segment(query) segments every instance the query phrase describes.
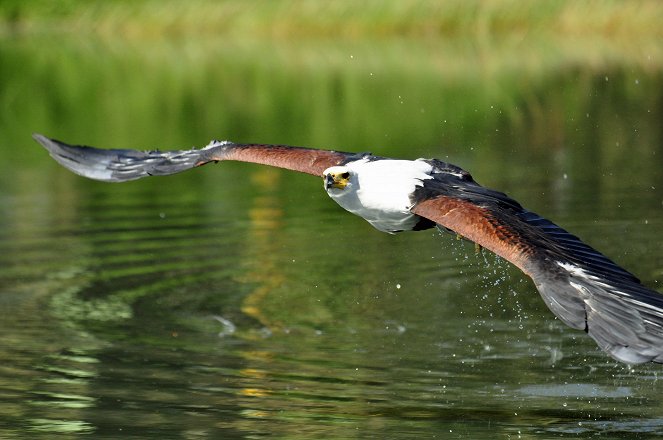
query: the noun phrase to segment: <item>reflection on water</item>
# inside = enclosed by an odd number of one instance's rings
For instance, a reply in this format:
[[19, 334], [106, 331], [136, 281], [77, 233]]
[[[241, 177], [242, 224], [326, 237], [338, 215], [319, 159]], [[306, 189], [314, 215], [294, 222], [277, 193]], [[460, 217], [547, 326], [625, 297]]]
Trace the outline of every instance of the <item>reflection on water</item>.
[[[317, 179], [249, 165], [221, 164], [178, 176], [117, 185], [89, 182], [53, 166], [34, 145], [20, 141], [34, 150], [35, 163], [9, 167], [0, 179], [0, 300], [3, 309], [0, 378], [0, 430], [5, 438], [92, 434], [97, 438], [239, 438], [265, 436], [296, 438], [414, 438], [444, 436], [467, 438], [579, 436], [613, 438], [663, 434], [657, 366], [647, 365], [631, 369], [607, 358], [585, 334], [568, 329], [553, 318], [528, 280], [505, 262], [447, 234], [431, 231], [391, 236], [377, 232], [327, 199]], [[381, 87], [394, 90], [403, 80], [406, 111], [379, 100], [386, 109], [362, 134], [361, 145], [388, 145], [387, 150], [401, 156], [437, 156], [466, 166], [480, 182], [506, 190], [529, 207], [556, 220], [638, 274], [644, 282], [655, 287], [663, 274], [657, 237], [661, 236], [660, 74], [640, 71], [618, 71], [606, 73], [577, 68], [524, 91], [526, 110], [504, 98], [495, 109], [475, 104], [476, 116], [455, 119], [454, 129], [439, 129], [441, 119], [453, 117], [453, 105], [434, 115], [437, 97], [461, 99], [436, 80], [439, 70], [429, 68], [418, 75], [409, 70], [398, 71], [380, 87], [366, 85], [352, 69], [323, 80], [311, 72], [298, 76], [289, 69], [277, 71], [283, 90], [263, 84], [265, 108], [279, 109], [243, 117], [250, 104], [225, 102], [221, 132], [260, 139], [293, 139], [293, 118], [313, 133], [307, 142], [337, 147], [358, 132], [351, 127], [356, 108], [368, 114]], [[86, 139], [108, 137], [102, 145], [125, 144], [145, 138], [78, 120], [105, 118], [80, 114], [106, 103], [116, 119], [113, 127], [131, 127], [134, 112], [116, 112], [115, 99], [142, 105], [133, 95], [143, 85], [148, 105], [145, 132], [188, 143], [215, 125], [208, 120], [193, 122], [200, 113], [217, 118], [204, 93], [247, 94], [255, 102], [252, 87], [245, 87], [248, 60], [222, 74], [212, 61], [203, 80], [167, 66], [140, 65], [156, 75], [154, 83], [132, 83], [125, 92], [115, 85], [119, 72], [84, 57], [78, 67], [121, 95], [91, 105], [89, 95], [67, 87], [69, 59], [61, 64], [34, 48], [4, 49], [18, 59], [44, 64], [30, 72], [54, 88], [44, 104], [65, 112], [33, 110], [30, 121], [12, 129], [12, 139], [29, 138], [25, 124], [71, 132]], [[339, 89], [340, 102], [326, 101], [329, 113], [308, 112], [307, 104], [286, 102], [303, 91], [298, 81], [319, 92]], [[164, 107], [152, 97], [169, 95], [176, 120], [191, 108], [201, 109], [176, 128], [158, 119]], [[121, 71], [141, 59], [129, 50], [127, 65], [113, 52], [101, 58]], [[205, 93], [170, 89], [172, 84], [209, 86]], [[591, 97], [563, 97], [553, 90], [591, 91]], [[257, 84], [267, 80], [262, 66], [253, 66]], [[563, 119], [566, 109], [575, 116], [591, 111], [585, 119]], [[557, 122], [551, 144], [544, 124]], [[348, 123], [310, 127], [338, 117]], [[538, 150], [526, 152], [529, 141], [539, 139]], [[618, 111], [624, 102], [634, 109], [624, 116]], [[381, 126], [377, 121], [391, 111], [394, 115]], [[400, 125], [398, 115], [414, 113]], [[40, 74], [56, 66], [53, 77]]]

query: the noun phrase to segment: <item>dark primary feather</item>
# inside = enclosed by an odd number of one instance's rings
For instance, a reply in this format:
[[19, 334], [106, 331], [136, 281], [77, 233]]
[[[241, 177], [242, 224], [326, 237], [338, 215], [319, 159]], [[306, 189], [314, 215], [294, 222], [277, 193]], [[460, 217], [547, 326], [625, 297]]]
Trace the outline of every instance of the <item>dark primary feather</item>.
[[[199, 149], [168, 151], [141, 151], [125, 149], [100, 149], [84, 146], [73, 146], [35, 133], [34, 139], [47, 149], [51, 156], [62, 165], [74, 172], [85, 177], [106, 182], [119, 182], [133, 180], [152, 175], [165, 175], [177, 173], [194, 167], [201, 164], [203, 157], [210, 152], [204, 149]], [[211, 146], [223, 147], [228, 144], [219, 142]]]
[[[520, 204], [503, 193], [485, 188], [476, 183], [468, 173], [455, 166], [439, 161], [429, 161], [434, 166], [433, 179], [424, 182], [424, 186], [415, 191], [413, 212], [425, 216], [462, 235], [474, 235], [475, 239], [484, 240], [483, 245], [512, 261], [532, 278], [548, 307], [565, 323], [574, 328], [585, 330], [601, 348], [617, 359], [626, 363], [663, 362], [663, 295], [647, 288], [632, 274], [576, 237], [552, 222], [523, 208]], [[454, 210], [462, 209], [462, 223], [454, 220]]]

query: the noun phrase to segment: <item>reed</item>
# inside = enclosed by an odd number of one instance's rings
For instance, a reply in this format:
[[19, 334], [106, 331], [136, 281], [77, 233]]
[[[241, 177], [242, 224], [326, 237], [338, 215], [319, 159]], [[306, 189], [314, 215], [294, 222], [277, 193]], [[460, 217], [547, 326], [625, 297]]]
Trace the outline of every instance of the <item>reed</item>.
[[0, 5], [0, 19], [5, 30], [35, 33], [51, 32], [96, 34], [111, 38], [121, 35], [126, 38], [149, 38], [165, 35], [220, 35], [238, 37], [325, 38], [356, 38], [398, 36], [433, 38], [438, 37], [452, 38], [471, 35], [481, 37], [547, 33], [566, 38], [572, 37], [599, 36], [612, 40], [636, 40], [663, 36], [663, 3], [653, 0], [615, 1], [531, 0], [496, 0], [490, 1], [468, 0], [441, 1], [419, 0], [369, 0], [365, 1], [337, 0], [332, 2], [313, 0], [227, 0], [223, 1], [203, 0], [171, 0], [105, 1], [63, 0], [56, 2], [41, 0], [26, 2], [19, 0], [5, 0]]

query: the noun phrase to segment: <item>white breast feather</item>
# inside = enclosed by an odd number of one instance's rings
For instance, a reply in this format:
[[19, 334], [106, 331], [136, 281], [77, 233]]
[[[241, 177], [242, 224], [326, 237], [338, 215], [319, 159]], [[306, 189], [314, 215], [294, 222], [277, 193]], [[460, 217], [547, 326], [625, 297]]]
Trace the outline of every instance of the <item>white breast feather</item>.
[[417, 222], [417, 218], [409, 210], [412, 204], [410, 196], [418, 186], [423, 186], [423, 181], [431, 178], [432, 166], [422, 160], [373, 160], [362, 159], [357, 161], [348, 163], [345, 167], [351, 171], [350, 184], [343, 190], [328, 190], [329, 195], [345, 209], [364, 218], [376, 228], [386, 232], [393, 232], [412, 229]]

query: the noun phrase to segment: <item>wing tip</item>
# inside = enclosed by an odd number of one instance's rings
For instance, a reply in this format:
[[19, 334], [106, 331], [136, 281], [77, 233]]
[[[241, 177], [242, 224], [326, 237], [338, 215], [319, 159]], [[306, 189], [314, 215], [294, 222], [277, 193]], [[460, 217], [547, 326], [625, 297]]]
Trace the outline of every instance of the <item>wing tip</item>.
[[64, 147], [70, 147], [70, 146], [60, 141], [48, 137], [39, 133], [33, 133], [32, 138], [43, 147], [52, 155], [67, 149]]
[[74, 173], [84, 177], [99, 181], [110, 182], [119, 181], [114, 176], [113, 171], [108, 166], [113, 157], [109, 150], [101, 150], [88, 147], [70, 145], [60, 141], [48, 137], [39, 133], [33, 133], [32, 138], [48, 151], [51, 157], [62, 166]]
[[34, 132], [36, 133], [31, 134], [33, 139], [44, 147], [48, 149], [49, 149], [49, 147], [53, 142], [53, 140], [39, 133]]

